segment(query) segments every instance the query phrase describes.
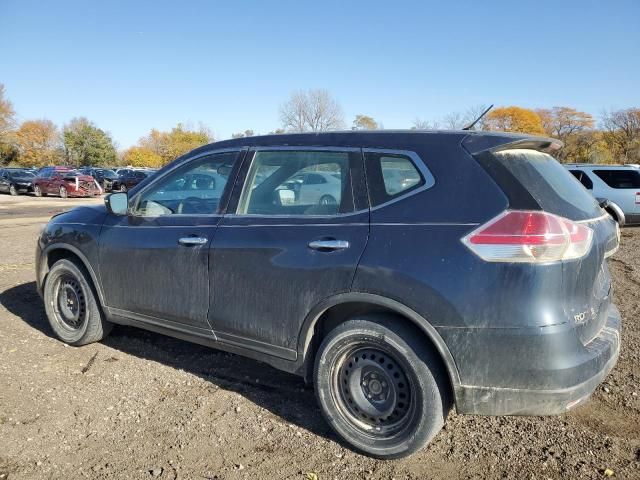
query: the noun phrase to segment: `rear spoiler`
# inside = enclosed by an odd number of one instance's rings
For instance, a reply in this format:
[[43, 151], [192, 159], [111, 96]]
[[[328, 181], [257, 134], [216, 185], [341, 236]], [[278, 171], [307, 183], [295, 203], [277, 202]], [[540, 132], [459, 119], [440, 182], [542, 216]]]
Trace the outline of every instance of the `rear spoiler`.
[[562, 148], [564, 144], [560, 140], [551, 138], [519, 135], [505, 133], [501, 134], [488, 134], [482, 131], [482, 135], [475, 134], [471, 134], [467, 136], [462, 140], [461, 144], [471, 155], [475, 155], [486, 152], [496, 152], [511, 149], [530, 149], [552, 154]]

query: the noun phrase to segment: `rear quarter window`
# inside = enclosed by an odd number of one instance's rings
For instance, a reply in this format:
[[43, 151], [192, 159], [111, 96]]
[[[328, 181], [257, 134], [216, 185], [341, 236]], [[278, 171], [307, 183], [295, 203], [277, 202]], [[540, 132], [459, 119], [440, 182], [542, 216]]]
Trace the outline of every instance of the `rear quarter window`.
[[493, 153], [494, 158], [510, 172], [520, 184], [524, 187], [543, 210], [574, 220], [581, 220], [593, 218], [600, 216], [602, 212], [596, 200], [571, 173], [549, 154], [527, 149], [511, 149]]
[[633, 170], [603, 169], [596, 170], [592, 172], [605, 182], [609, 187], [617, 189], [636, 189], [640, 188], [640, 171]]
[[427, 188], [433, 185], [435, 181], [433, 177], [426, 167], [417, 165], [421, 160], [414, 154], [410, 155], [401, 153], [369, 151], [365, 153], [367, 177], [371, 206], [374, 207], [404, 196], [409, 193], [422, 187]]

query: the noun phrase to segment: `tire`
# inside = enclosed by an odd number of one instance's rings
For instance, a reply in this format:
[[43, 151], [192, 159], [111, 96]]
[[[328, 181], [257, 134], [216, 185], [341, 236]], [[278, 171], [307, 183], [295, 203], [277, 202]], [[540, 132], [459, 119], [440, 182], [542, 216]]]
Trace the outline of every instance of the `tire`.
[[404, 457], [418, 450], [430, 442], [442, 427], [451, 405], [449, 383], [440, 358], [432, 350], [423, 336], [417, 333], [411, 325], [402, 324], [404, 320], [389, 316], [376, 315], [347, 321], [329, 332], [320, 346], [315, 358], [314, 379], [316, 397], [326, 420], [343, 440], [360, 452], [380, 459], [390, 459]]
[[59, 191], [59, 196], [62, 198], [68, 198], [68, 192], [65, 186], [60, 186]]
[[125, 184], [121, 184], [119, 188], [119, 191], [122, 192], [127, 192], [127, 188]]
[[44, 296], [45, 308], [49, 322], [56, 336], [62, 341], [70, 345], [79, 346], [99, 341], [108, 335], [113, 325], [105, 319], [97, 300], [97, 296], [89, 275], [84, 267], [70, 260], [62, 259], [54, 264], [47, 275], [44, 287]]
[[34, 188], [34, 193], [36, 197], [41, 197], [46, 196], [39, 185], [35, 185]]
[[15, 186], [16, 185], [10, 185], [9, 191], [10, 195], [14, 196], [18, 196], [18, 191]]
[[336, 200], [333, 196], [329, 195], [324, 195], [320, 198], [319, 203], [321, 205], [337, 205], [337, 201]]

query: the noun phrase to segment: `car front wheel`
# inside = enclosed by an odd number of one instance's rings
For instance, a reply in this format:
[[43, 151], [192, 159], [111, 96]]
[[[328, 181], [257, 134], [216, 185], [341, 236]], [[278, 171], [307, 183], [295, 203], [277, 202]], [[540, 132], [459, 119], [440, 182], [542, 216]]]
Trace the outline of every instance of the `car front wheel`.
[[105, 319], [97, 301], [97, 297], [89, 276], [85, 268], [70, 260], [62, 259], [54, 264], [47, 275], [44, 286], [44, 298], [45, 308], [49, 322], [54, 332], [59, 339], [68, 344], [78, 346], [98, 341], [105, 337], [110, 332], [112, 324]]
[[35, 185], [34, 188], [34, 193], [36, 197], [40, 197], [44, 196], [43, 192], [40, 186], [39, 185]]
[[59, 191], [59, 196], [62, 198], [66, 198], [68, 197], [68, 193], [66, 187], [62, 186], [60, 186]]
[[18, 195], [18, 191], [15, 186], [16, 185], [10, 185], [9, 192], [12, 196], [16, 196]]
[[125, 184], [121, 184], [119, 188], [120, 192], [127, 192], [127, 188]]
[[314, 378], [316, 395], [324, 416], [336, 432], [354, 448], [368, 455], [385, 459], [404, 457], [425, 446], [442, 427], [450, 406], [448, 381], [440, 360], [420, 334], [412, 326], [403, 324], [403, 320], [384, 316], [371, 316], [347, 321], [331, 331], [323, 341], [316, 356]]
[[320, 205], [324, 205], [329, 206], [337, 205], [337, 201], [336, 200], [333, 196], [329, 195], [324, 195], [320, 198], [319, 203]]

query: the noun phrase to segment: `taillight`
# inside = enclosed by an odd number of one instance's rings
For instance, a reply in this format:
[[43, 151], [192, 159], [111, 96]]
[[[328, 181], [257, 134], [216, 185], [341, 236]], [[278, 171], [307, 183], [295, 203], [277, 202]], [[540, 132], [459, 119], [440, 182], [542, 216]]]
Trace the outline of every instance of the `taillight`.
[[588, 252], [591, 246], [593, 231], [585, 225], [542, 211], [519, 211], [513, 210], [504, 212], [478, 228], [462, 239], [463, 243], [482, 259], [493, 262], [518, 262], [541, 263], [580, 258]]
[[635, 202], [636, 204], [640, 204], [640, 192], [636, 192], [635, 198]]

